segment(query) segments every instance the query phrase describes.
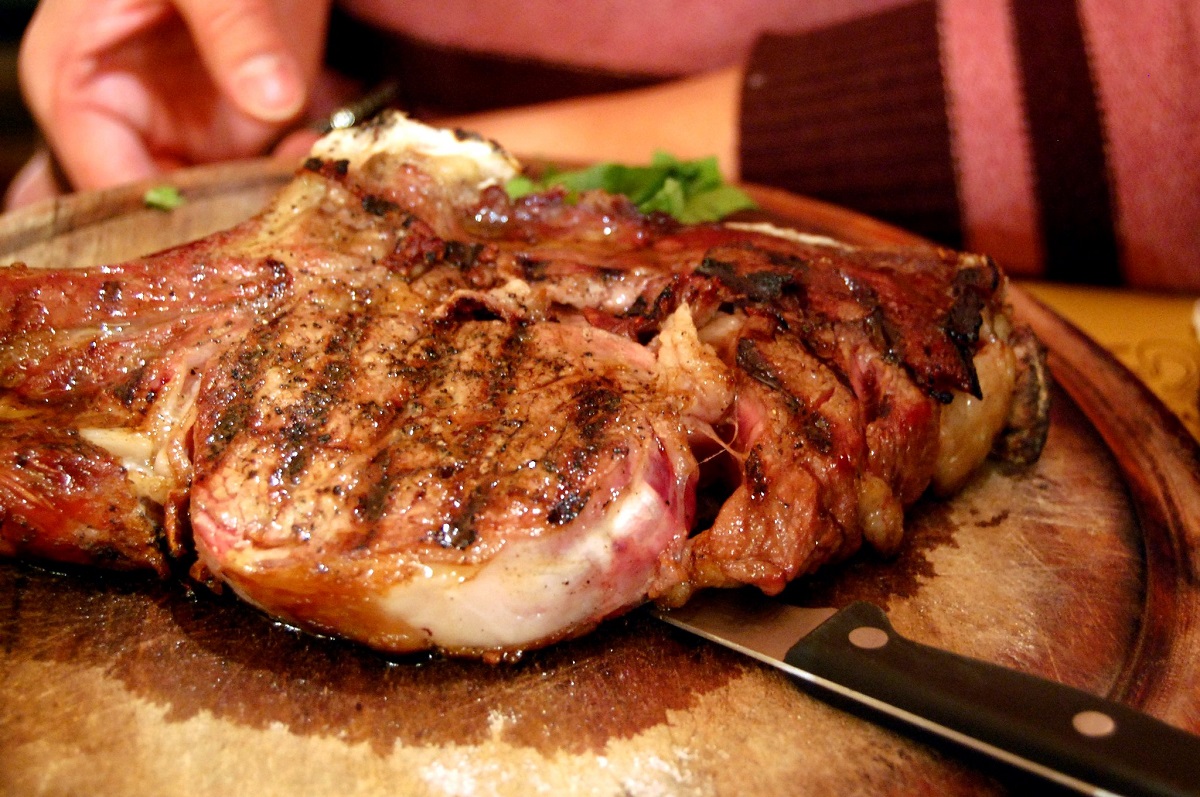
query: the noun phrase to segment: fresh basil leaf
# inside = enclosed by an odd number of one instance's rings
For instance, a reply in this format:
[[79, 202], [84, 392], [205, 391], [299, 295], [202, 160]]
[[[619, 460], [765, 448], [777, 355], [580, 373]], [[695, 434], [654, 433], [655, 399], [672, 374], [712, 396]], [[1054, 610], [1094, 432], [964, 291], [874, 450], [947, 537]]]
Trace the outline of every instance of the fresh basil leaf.
[[609, 162], [574, 171], [549, 170], [537, 181], [523, 175], [512, 179], [505, 186], [509, 196], [516, 199], [534, 192], [561, 185], [568, 193], [568, 199], [573, 201], [579, 193], [596, 190], [627, 196], [642, 212], [665, 212], [686, 223], [715, 221], [735, 211], [755, 207], [753, 201], [742, 191], [724, 182], [715, 156], [683, 162], [667, 152], [655, 152], [649, 166], [631, 166]]
[[681, 214], [676, 217], [684, 223], [697, 223], [718, 220], [738, 211], [754, 209], [756, 205], [752, 199], [742, 191], [731, 185], [723, 184], [693, 195], [688, 200]]
[[639, 209], [645, 212], [661, 211], [682, 220], [688, 201], [686, 197], [683, 183], [674, 177], [667, 177], [653, 196], [647, 198], [644, 202], [638, 203]]
[[648, 167], [618, 167], [610, 172], [610, 180], [604, 188], [612, 193], [624, 194], [644, 211], [648, 210], [644, 205], [651, 202], [669, 180], [673, 179], [673, 171], [667, 166], [652, 165]]

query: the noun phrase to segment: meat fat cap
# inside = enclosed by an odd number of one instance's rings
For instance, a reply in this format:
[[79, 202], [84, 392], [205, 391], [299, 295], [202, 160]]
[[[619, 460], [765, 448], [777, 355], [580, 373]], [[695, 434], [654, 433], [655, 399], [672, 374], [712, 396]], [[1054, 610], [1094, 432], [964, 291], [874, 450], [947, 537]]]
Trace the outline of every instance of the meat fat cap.
[[383, 154], [416, 164], [443, 182], [481, 190], [492, 185], [502, 184], [520, 172], [517, 160], [496, 143], [468, 131], [431, 127], [415, 121], [396, 111], [387, 111], [368, 123], [355, 127], [336, 130], [325, 135], [312, 146], [310, 156], [326, 160], [346, 160], [351, 170], [358, 170], [374, 156]]

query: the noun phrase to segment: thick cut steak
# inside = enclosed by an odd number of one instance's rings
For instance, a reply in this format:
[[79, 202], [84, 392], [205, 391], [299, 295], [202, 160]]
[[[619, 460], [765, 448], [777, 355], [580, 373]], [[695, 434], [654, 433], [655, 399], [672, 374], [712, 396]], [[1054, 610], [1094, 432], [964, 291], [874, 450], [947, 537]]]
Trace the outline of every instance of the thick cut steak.
[[1008, 315], [1003, 277], [989, 259], [937, 249], [869, 250], [759, 225], [682, 225], [607, 194], [548, 192], [512, 201], [500, 187], [517, 165], [494, 144], [391, 115], [360, 129], [330, 134], [265, 212], [228, 232], [129, 263], [52, 272], [14, 264], [0, 278], [0, 552], [88, 564], [177, 572], [232, 589], [270, 614], [302, 627], [397, 652], [429, 648], [496, 658], [573, 635], [648, 599], [678, 605], [698, 588], [754, 584], [767, 592], [867, 544], [888, 553], [902, 543], [904, 509], [928, 492], [954, 492], [991, 451], [1019, 463], [1036, 459], [1046, 432], [1046, 388], [1040, 346]]

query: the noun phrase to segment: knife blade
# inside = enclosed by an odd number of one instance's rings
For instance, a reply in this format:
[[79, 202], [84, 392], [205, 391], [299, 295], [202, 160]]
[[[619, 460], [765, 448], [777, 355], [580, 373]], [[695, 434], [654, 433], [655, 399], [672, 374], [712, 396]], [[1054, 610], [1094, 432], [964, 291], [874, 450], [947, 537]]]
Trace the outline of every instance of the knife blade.
[[882, 609], [862, 601], [840, 610], [796, 607], [767, 597], [755, 589], [699, 591], [680, 609], [650, 609], [653, 614], [672, 625], [760, 660], [800, 680], [1070, 789], [1093, 795], [1200, 795], [1200, 738], [1121, 704], [1066, 685], [915, 642], [897, 634]]

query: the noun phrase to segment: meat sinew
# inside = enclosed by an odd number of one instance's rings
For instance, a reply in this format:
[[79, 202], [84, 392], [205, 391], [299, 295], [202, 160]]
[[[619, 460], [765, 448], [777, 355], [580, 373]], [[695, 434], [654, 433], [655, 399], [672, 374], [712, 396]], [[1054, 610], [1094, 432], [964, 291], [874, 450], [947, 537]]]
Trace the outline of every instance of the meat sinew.
[[171, 572], [176, 561], [290, 623], [397, 652], [429, 648], [495, 658], [577, 634], [648, 599], [678, 605], [698, 588], [753, 584], [769, 592], [868, 543], [887, 553], [901, 543], [904, 509], [928, 491], [955, 491], [993, 449], [1018, 462], [1036, 459], [1046, 432], [1046, 389], [1040, 346], [1008, 316], [1002, 276], [988, 259], [941, 250], [868, 250], [755, 224], [683, 226], [606, 194], [551, 192], [511, 201], [500, 186], [517, 167], [498, 147], [470, 136], [426, 128], [395, 114], [358, 130], [331, 133], [265, 213], [225, 233], [139, 260], [107, 267], [50, 271], [12, 265], [0, 278], [0, 552], [91, 564]]

